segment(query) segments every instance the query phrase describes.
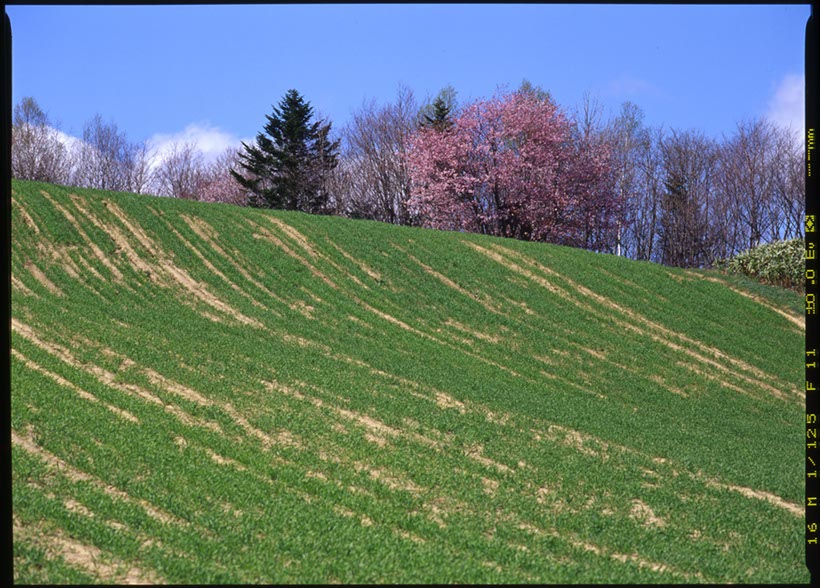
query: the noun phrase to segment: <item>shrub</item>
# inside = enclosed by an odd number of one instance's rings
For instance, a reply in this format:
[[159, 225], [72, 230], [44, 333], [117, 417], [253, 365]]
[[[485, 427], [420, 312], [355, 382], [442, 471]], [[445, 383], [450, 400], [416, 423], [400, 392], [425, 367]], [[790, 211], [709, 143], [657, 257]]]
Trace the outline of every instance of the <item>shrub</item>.
[[777, 241], [761, 245], [743, 252], [728, 260], [717, 260], [713, 266], [726, 272], [743, 274], [757, 279], [765, 283], [801, 291], [805, 288], [805, 278], [804, 241], [801, 237], [786, 241]]

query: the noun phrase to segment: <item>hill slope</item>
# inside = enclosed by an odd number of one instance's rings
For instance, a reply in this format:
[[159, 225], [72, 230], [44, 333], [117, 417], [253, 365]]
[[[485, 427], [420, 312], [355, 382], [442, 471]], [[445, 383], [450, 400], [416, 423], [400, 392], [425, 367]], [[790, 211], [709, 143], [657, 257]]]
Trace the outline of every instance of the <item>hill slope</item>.
[[12, 380], [14, 555], [19, 582], [576, 582], [807, 582], [803, 560], [802, 395], [804, 333], [798, 295], [711, 273], [678, 270], [562, 247], [340, 219], [14, 182], [12, 209]]

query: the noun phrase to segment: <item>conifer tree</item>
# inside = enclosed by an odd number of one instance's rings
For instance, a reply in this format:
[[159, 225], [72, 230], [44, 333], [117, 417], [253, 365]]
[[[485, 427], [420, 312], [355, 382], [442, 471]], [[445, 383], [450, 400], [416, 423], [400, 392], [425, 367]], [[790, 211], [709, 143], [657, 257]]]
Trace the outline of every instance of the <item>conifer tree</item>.
[[542, 101], [552, 101], [552, 97], [549, 91], [544, 90], [541, 86], [534, 86], [528, 79], [524, 78], [517, 91], [520, 94], [531, 96]]
[[252, 206], [318, 213], [328, 212], [330, 207], [330, 195], [326, 189], [326, 181], [330, 173], [337, 166], [339, 141], [329, 140], [331, 122], [313, 121], [313, 109], [296, 90], [290, 89], [271, 115], [266, 115], [268, 122], [258, 135], [254, 145], [242, 144], [244, 149], [240, 155], [238, 165], [245, 173], [232, 170], [232, 175], [250, 194], [249, 200]]
[[432, 103], [427, 104], [421, 109], [420, 123], [422, 127], [432, 128], [438, 131], [442, 131], [450, 128], [453, 123], [452, 119], [455, 114], [456, 104], [456, 90], [451, 86], [445, 86], [438, 94]]

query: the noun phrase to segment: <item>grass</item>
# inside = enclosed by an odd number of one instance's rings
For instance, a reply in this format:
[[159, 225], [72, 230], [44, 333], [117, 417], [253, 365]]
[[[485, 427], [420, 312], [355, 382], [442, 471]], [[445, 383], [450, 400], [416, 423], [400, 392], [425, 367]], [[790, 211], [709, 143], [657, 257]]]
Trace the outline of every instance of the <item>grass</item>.
[[499, 582], [592, 583], [807, 582], [803, 547], [802, 392], [804, 332], [799, 295], [717, 272], [687, 271], [556, 246], [324, 217], [14, 182], [12, 209], [12, 386], [14, 562], [17, 583], [156, 582], [174, 583]]

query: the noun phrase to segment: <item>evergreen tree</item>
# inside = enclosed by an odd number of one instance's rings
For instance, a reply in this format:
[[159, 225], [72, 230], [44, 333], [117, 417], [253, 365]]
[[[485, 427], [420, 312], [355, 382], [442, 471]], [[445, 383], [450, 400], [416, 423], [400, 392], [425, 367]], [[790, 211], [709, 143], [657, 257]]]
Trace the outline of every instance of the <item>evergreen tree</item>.
[[455, 114], [456, 106], [456, 92], [454, 88], [449, 85], [442, 89], [432, 103], [428, 103], [422, 109], [420, 113], [420, 126], [425, 127], [432, 128], [439, 131], [449, 129], [453, 124], [452, 119]]
[[524, 78], [517, 92], [524, 95], [531, 96], [541, 101], [552, 101], [551, 94], [540, 86], [534, 86], [528, 79]]
[[708, 216], [711, 205], [715, 146], [713, 141], [698, 133], [688, 132], [677, 132], [672, 130], [671, 135], [664, 140], [661, 146], [665, 180], [665, 190], [661, 197], [661, 212], [659, 232], [661, 239], [661, 262], [666, 265], [682, 267], [701, 267], [710, 261], [707, 255], [712, 237], [710, 233]]
[[681, 267], [701, 267], [703, 260], [703, 243], [708, 232], [696, 202], [690, 191], [686, 178], [679, 173], [672, 171], [665, 181], [666, 191], [662, 198], [662, 211], [660, 232], [661, 236], [662, 262], [665, 265]]
[[244, 149], [239, 158], [239, 167], [244, 170], [244, 174], [231, 169], [231, 174], [250, 194], [250, 202], [252, 206], [318, 213], [328, 212], [330, 205], [330, 196], [326, 189], [326, 181], [330, 172], [337, 166], [339, 141], [329, 141], [331, 124], [313, 120], [313, 109], [296, 90], [290, 89], [271, 115], [266, 115], [268, 122], [257, 136], [254, 145], [242, 144]]

